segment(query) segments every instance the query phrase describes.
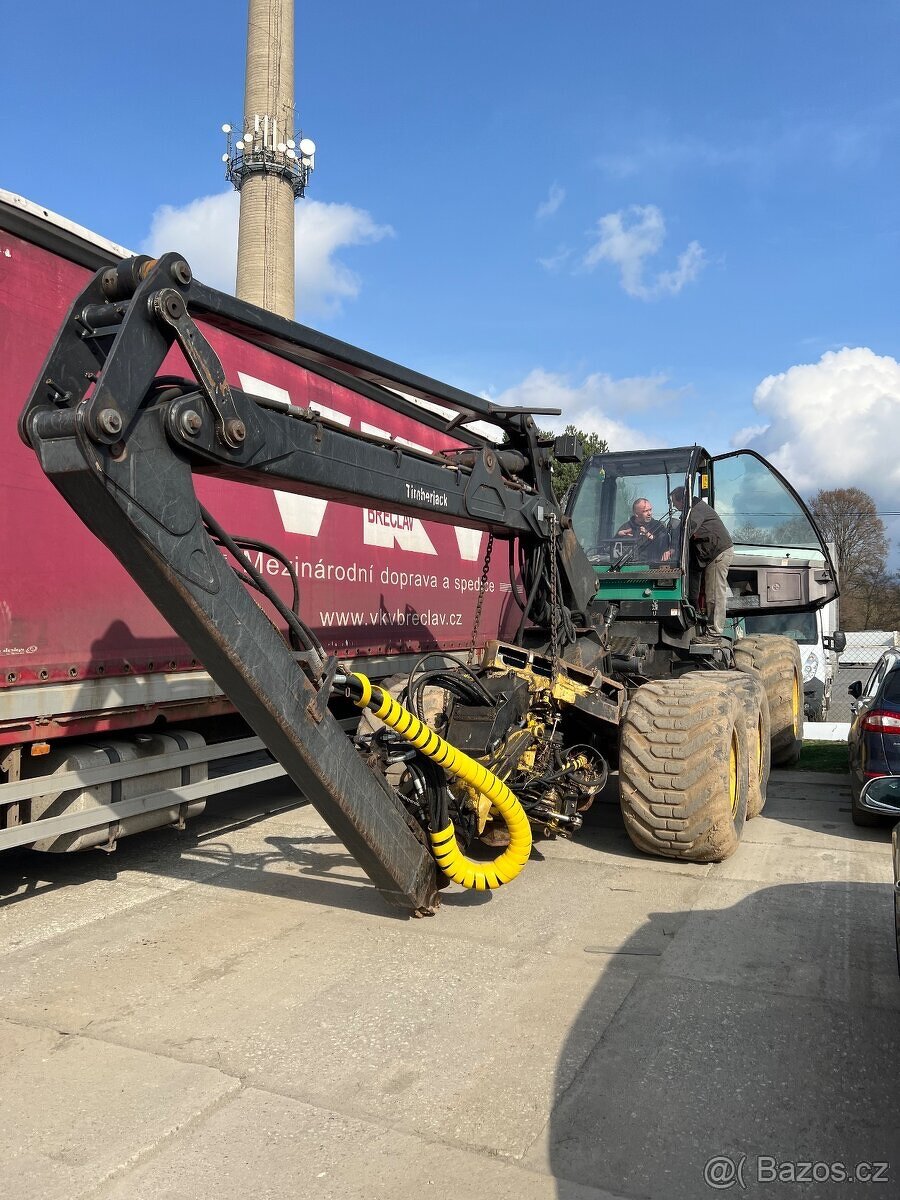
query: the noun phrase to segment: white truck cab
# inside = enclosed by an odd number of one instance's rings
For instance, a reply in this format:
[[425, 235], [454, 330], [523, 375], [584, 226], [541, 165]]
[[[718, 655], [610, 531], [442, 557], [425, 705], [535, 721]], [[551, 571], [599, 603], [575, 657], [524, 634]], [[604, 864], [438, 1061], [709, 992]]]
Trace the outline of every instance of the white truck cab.
[[820, 722], [827, 719], [838, 663], [838, 654], [844, 643], [844, 635], [836, 629], [838, 601], [834, 600], [816, 612], [771, 614], [763, 612], [742, 618], [744, 635], [775, 634], [790, 637], [797, 642], [800, 650], [803, 670], [805, 716], [807, 720]]

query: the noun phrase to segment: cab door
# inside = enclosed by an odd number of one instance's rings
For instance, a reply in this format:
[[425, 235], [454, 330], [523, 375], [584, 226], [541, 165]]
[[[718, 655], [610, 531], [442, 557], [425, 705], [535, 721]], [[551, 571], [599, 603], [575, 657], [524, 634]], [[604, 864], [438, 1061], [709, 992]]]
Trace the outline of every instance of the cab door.
[[752, 450], [741, 450], [710, 459], [710, 495], [712, 504], [734, 541], [735, 559], [728, 573], [731, 590], [727, 608], [729, 615], [740, 616], [767, 610], [775, 612], [812, 611], [823, 607], [838, 595], [837, 577], [830, 552], [806, 504], [781, 474], [761, 456]]

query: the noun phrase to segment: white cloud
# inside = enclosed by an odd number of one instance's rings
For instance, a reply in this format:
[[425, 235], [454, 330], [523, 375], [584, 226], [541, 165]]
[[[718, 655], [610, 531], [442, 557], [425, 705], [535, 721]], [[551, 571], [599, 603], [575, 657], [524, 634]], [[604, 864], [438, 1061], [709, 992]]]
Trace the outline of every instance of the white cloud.
[[785, 171], [808, 170], [810, 165], [842, 171], [875, 165], [880, 157], [885, 136], [895, 125], [893, 106], [887, 110], [873, 110], [858, 120], [808, 119], [787, 114], [776, 122], [756, 120], [735, 128], [729, 141], [712, 141], [692, 134], [674, 135], [665, 132], [648, 136], [628, 137], [627, 146], [599, 154], [597, 164], [609, 176], [619, 180], [643, 176], [658, 180], [661, 174], [700, 170], [720, 172], [727, 170], [758, 181], [767, 178], [781, 180]]
[[521, 382], [490, 398], [499, 405], [542, 408], [553, 407], [562, 409], [561, 417], [536, 417], [542, 427], [562, 431], [568, 423], [586, 432], [592, 432], [605, 439], [613, 450], [637, 449], [659, 444], [657, 440], [611, 416], [609, 412], [636, 411], [656, 405], [670, 402], [674, 393], [667, 388], [664, 375], [615, 379], [605, 373], [593, 373], [579, 383], [573, 383], [568, 376], [535, 367]]
[[565, 189], [554, 182], [551, 186], [546, 200], [545, 200], [538, 205], [535, 215], [537, 220], [543, 220], [555, 214], [561, 206], [565, 198], [566, 194]]
[[[300, 311], [305, 315], [327, 315], [339, 310], [343, 301], [355, 298], [361, 289], [361, 278], [336, 256], [342, 248], [374, 242], [394, 233], [389, 226], [377, 224], [367, 211], [345, 204], [306, 200], [295, 207], [296, 285]], [[239, 205], [239, 193], [231, 191], [196, 199], [181, 207], [163, 206], [154, 213], [150, 231], [142, 247], [144, 251], [155, 254], [174, 249], [184, 254], [196, 276], [203, 282], [232, 294], [235, 286]]]
[[536, 261], [546, 270], [552, 273], [561, 270], [571, 256], [571, 249], [561, 244], [554, 254], [547, 257], [541, 257]]
[[858, 486], [869, 492], [887, 508], [895, 509], [900, 476], [900, 458], [896, 452], [900, 439], [900, 363], [890, 356], [879, 356], [866, 346], [826, 352], [817, 363], [797, 365], [780, 374], [763, 379], [754, 393], [754, 405], [767, 424], [754, 431], [744, 444], [767, 456], [801, 493], [807, 496], [821, 487]]
[[696, 279], [705, 264], [705, 254], [699, 243], [693, 240], [679, 257], [675, 269], [659, 272], [651, 282], [645, 281], [646, 260], [656, 255], [661, 249], [666, 237], [666, 226], [662, 211], [653, 204], [607, 214], [599, 219], [597, 229], [598, 237], [585, 256], [582, 265], [591, 270], [606, 260], [619, 268], [622, 288], [631, 296], [646, 300], [678, 294], [686, 284]]

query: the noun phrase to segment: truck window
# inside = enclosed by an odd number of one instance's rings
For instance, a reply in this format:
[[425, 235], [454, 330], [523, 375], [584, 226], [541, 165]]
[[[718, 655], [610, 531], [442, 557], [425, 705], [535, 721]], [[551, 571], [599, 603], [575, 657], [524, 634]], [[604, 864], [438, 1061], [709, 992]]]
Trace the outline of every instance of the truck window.
[[769, 634], [789, 637], [801, 644], [816, 644], [818, 640], [817, 618], [815, 613], [803, 613], [765, 614], [745, 616], [744, 622], [747, 635]]

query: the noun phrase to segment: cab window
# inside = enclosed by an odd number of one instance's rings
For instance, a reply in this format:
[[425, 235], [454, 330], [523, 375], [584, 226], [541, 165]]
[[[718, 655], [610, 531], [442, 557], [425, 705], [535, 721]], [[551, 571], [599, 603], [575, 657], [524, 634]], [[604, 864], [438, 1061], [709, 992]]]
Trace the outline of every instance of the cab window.
[[680, 520], [670, 509], [668, 497], [671, 490], [684, 483], [690, 464], [690, 451], [670, 454], [655, 452], [650, 454], [630, 453], [609, 456], [599, 455], [589, 460], [582, 472], [570, 508], [574, 531], [590, 560], [596, 564], [623, 565], [627, 563], [662, 563], [679, 556]]

